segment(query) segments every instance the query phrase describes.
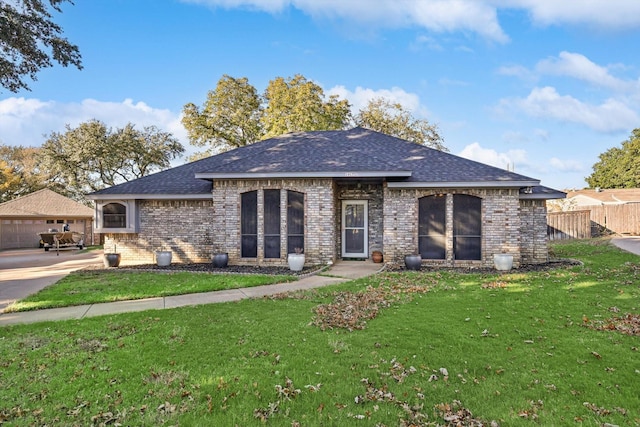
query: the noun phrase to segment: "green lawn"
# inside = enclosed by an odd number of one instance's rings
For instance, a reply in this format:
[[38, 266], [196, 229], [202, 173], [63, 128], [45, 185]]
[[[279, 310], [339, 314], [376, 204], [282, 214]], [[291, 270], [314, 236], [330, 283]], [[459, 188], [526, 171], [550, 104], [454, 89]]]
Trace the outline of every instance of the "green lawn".
[[137, 299], [242, 288], [294, 281], [298, 279], [294, 276], [276, 275], [259, 275], [215, 274], [180, 272], [163, 273], [151, 272], [125, 272], [119, 271], [87, 270], [75, 272], [65, 277], [55, 284], [10, 305], [4, 310], [8, 312], [25, 311], [49, 308]]
[[12, 425], [171, 425], [192, 426], [221, 425], [325, 426], [472, 425], [473, 420], [505, 426], [556, 425], [599, 426], [603, 425], [634, 426], [640, 425], [640, 337], [629, 327], [640, 314], [640, 258], [612, 247], [605, 240], [553, 244], [556, 256], [581, 259], [585, 266], [547, 272], [498, 274], [457, 274], [445, 272], [390, 273], [287, 297], [269, 298], [203, 306], [0, 328], [0, 420]]

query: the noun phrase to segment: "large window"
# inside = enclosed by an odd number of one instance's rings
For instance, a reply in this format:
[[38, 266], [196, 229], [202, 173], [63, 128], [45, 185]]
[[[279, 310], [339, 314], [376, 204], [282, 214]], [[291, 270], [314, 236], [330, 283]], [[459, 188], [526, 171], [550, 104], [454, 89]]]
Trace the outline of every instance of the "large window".
[[281, 222], [281, 214], [280, 209], [281, 205], [280, 200], [280, 190], [264, 190], [264, 258], [280, 258], [281, 254], [280, 232]]
[[446, 259], [446, 195], [436, 195], [423, 197], [419, 199], [419, 227], [418, 231], [419, 245], [419, 251], [423, 259]]
[[481, 233], [482, 229], [481, 212], [481, 199], [473, 196], [458, 194], [453, 195], [453, 238], [454, 258], [458, 260], [481, 260]]
[[304, 194], [299, 192], [291, 191], [287, 191], [287, 249], [288, 253], [293, 253], [304, 250]]
[[241, 194], [241, 257], [252, 258], [258, 257], [257, 256], [257, 190]]
[[126, 206], [120, 203], [109, 203], [102, 206], [102, 214], [103, 222], [102, 224], [103, 228], [127, 228], [127, 217]]

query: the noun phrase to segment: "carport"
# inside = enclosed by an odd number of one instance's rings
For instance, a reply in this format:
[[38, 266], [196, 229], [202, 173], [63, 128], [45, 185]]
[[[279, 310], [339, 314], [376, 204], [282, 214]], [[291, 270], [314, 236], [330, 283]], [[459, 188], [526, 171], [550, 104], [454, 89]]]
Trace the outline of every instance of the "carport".
[[53, 229], [62, 230], [65, 223], [69, 224], [70, 230], [85, 233], [85, 240], [88, 244], [93, 242], [93, 209], [48, 189], [43, 189], [14, 200], [0, 204], [0, 249], [35, 248], [39, 247], [39, 237], [37, 233]]

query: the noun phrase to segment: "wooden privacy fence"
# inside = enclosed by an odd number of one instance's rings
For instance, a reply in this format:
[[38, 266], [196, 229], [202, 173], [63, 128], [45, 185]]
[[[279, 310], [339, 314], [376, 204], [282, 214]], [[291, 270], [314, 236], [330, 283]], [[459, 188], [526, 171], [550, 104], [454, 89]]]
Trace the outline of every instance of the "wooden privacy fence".
[[589, 210], [583, 210], [579, 211], [553, 212], [547, 214], [547, 233], [549, 240], [575, 239], [583, 239], [591, 237], [591, 223]]
[[589, 206], [589, 210], [557, 212], [551, 212], [547, 214], [547, 232], [549, 240], [555, 240], [577, 238], [579, 239], [614, 233], [621, 234], [640, 235], [640, 203], [628, 203], [626, 204]]
[[627, 204], [593, 206], [589, 206], [590, 212], [590, 218], [593, 226], [597, 228], [600, 233], [614, 233], [623, 234], [640, 235], [640, 203], [625, 203]]

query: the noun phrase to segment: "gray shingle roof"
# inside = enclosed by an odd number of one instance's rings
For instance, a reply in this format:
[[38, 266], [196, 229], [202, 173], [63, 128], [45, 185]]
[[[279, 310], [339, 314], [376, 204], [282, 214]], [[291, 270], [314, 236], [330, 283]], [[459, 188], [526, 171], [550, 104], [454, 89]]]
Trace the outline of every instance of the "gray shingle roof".
[[93, 209], [48, 189], [42, 189], [16, 199], [5, 202], [0, 205], [0, 217], [44, 217], [63, 216], [69, 218], [82, 218], [93, 217], [94, 213]]
[[170, 169], [129, 182], [92, 193], [93, 198], [103, 195], [196, 195], [211, 194], [213, 180], [228, 177], [256, 177], [329, 176], [333, 177], [374, 176], [390, 179], [402, 185], [442, 185], [457, 183], [493, 186], [497, 183], [506, 186], [513, 185], [514, 187], [539, 184], [538, 180], [440, 151], [364, 128], [356, 128], [349, 130], [323, 131], [293, 133], [257, 142], [253, 144]]

